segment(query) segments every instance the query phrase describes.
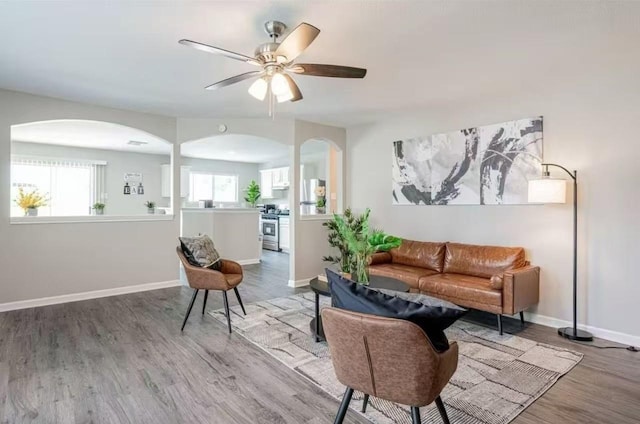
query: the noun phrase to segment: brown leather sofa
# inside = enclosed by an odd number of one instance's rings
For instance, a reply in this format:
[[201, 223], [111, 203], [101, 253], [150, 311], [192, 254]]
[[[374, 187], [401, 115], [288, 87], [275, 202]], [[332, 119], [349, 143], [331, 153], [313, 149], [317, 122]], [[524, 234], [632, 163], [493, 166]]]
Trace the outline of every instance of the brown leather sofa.
[[373, 255], [369, 268], [369, 274], [391, 277], [402, 281], [410, 285], [411, 291], [418, 292], [446, 300], [461, 306], [497, 314], [500, 334], [502, 334], [502, 315], [520, 313], [521, 320], [524, 324], [523, 311], [539, 302], [539, 267], [531, 266], [525, 259], [524, 249], [519, 247], [482, 246], [456, 243], [422, 242], [418, 241], [404, 240], [401, 246], [388, 252], [380, 252]]

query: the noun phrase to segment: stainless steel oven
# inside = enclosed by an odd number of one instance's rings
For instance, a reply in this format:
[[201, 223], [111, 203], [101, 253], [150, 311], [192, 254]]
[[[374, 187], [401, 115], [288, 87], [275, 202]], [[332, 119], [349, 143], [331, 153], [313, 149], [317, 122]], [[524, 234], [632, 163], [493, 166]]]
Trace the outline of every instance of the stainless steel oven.
[[278, 217], [267, 217], [263, 216], [261, 222], [262, 220], [263, 245], [263, 249], [273, 250], [276, 251], [280, 251], [279, 244], [279, 232]]

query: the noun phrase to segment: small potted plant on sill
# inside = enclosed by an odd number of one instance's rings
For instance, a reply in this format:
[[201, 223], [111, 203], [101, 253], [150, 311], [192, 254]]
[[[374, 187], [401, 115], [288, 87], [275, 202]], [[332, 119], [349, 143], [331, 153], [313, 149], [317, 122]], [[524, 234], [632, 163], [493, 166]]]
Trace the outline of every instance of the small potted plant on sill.
[[324, 186], [318, 186], [315, 190], [315, 194], [317, 198], [316, 205], [316, 210], [317, 214], [325, 214], [326, 212], [326, 187]]
[[251, 180], [251, 181], [245, 190], [246, 194], [244, 200], [253, 208], [255, 208], [257, 202], [261, 195], [260, 187], [255, 180]]
[[151, 201], [148, 201], [144, 203], [147, 208], [148, 214], [155, 214], [155, 209], [156, 205], [155, 202]]
[[95, 213], [95, 215], [102, 215], [104, 214], [104, 210], [106, 206], [105, 204], [100, 202], [96, 202], [92, 207]]
[[37, 189], [35, 189], [29, 193], [25, 193], [24, 189], [21, 186], [18, 190], [18, 195], [14, 201], [24, 212], [24, 216], [38, 216], [38, 208], [42, 207], [47, 206], [48, 200], [45, 195], [40, 194]]

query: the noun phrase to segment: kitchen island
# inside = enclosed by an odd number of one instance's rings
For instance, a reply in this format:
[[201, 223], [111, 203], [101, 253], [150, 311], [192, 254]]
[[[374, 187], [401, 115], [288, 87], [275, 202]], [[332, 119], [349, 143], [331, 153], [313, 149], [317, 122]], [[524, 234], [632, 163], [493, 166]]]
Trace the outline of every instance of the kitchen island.
[[182, 208], [181, 213], [181, 236], [192, 237], [207, 233], [214, 242], [216, 249], [223, 258], [236, 261], [243, 265], [259, 263], [262, 249], [259, 233], [259, 211], [254, 208]]

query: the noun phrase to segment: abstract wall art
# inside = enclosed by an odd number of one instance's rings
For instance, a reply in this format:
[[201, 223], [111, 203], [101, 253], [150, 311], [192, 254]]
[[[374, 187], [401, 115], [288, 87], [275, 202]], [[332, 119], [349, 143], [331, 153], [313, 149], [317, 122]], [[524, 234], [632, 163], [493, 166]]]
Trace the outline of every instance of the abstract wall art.
[[395, 141], [393, 145], [392, 188], [392, 203], [399, 205], [457, 205], [523, 204], [527, 202], [528, 180], [540, 176], [543, 148], [543, 119], [542, 116], [471, 128], [428, 136]]

